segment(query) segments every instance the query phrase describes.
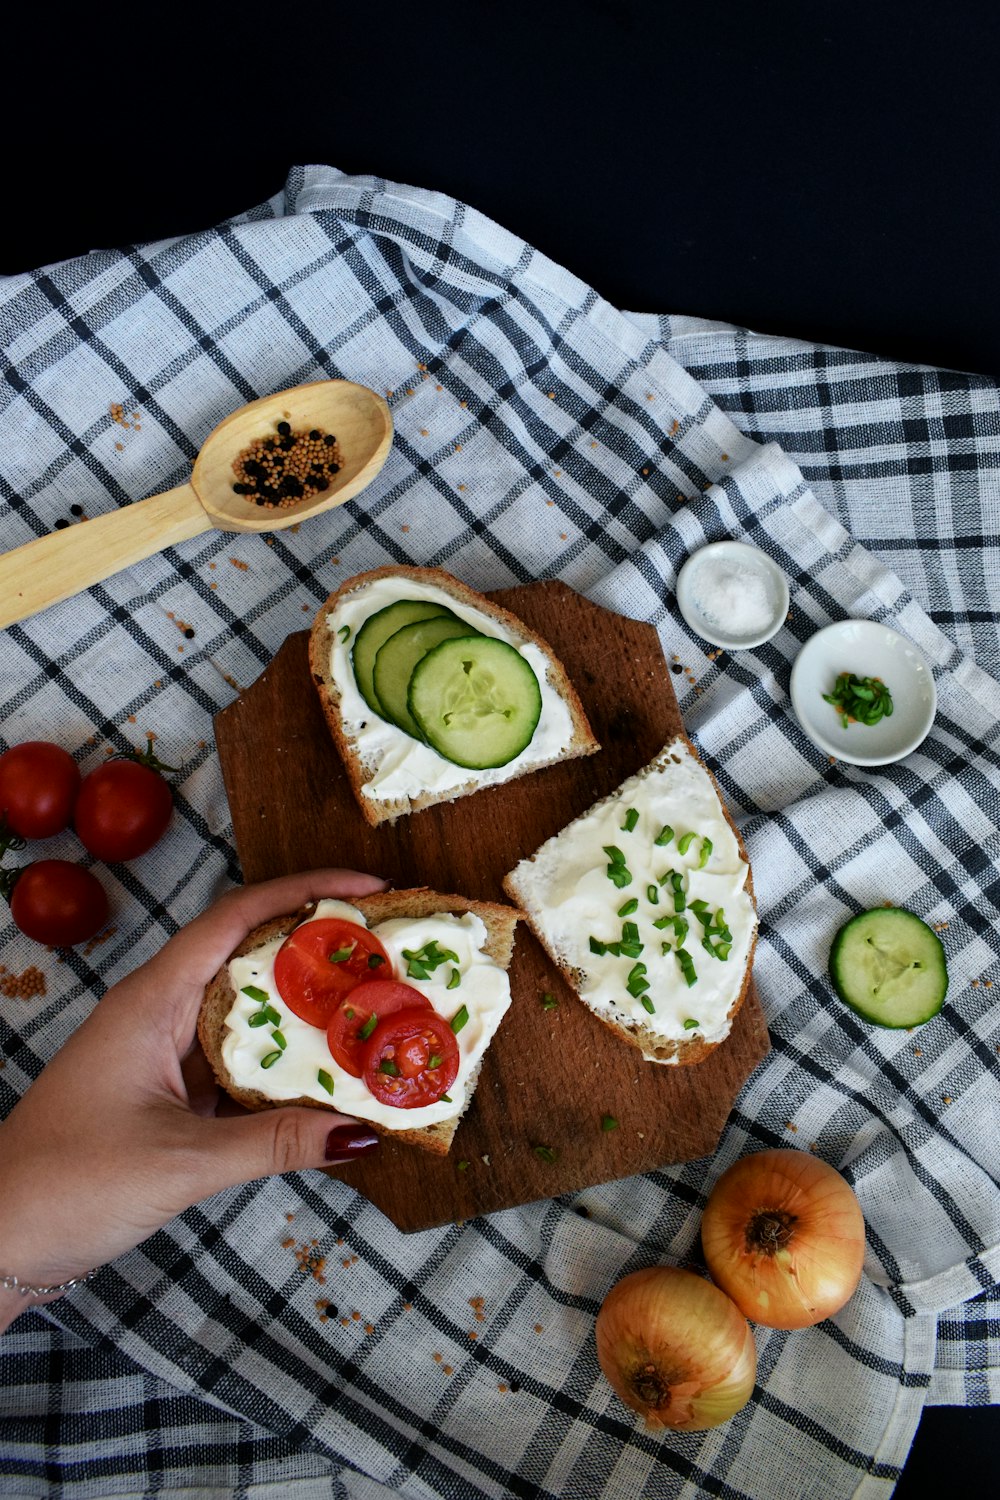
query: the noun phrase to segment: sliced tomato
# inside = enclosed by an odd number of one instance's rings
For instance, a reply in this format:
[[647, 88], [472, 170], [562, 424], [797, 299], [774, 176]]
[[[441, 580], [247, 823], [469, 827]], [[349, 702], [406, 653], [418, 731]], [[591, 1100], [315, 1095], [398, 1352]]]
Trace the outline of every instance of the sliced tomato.
[[381, 1020], [402, 1010], [430, 1010], [431, 1006], [425, 996], [409, 985], [394, 980], [376, 981], [359, 985], [340, 1001], [330, 1017], [327, 1032], [327, 1039], [331, 1054], [340, 1067], [355, 1077], [362, 1078], [363, 1054], [368, 1041]]
[[458, 1073], [460, 1059], [458, 1043], [449, 1023], [428, 1006], [427, 1010], [401, 1010], [378, 1023], [363, 1052], [363, 1078], [368, 1089], [380, 1103], [405, 1109], [416, 1108], [437, 1102], [448, 1090]]
[[326, 1029], [333, 1011], [341, 999], [359, 985], [379, 976], [392, 979], [391, 961], [381, 943], [368, 929], [340, 918], [332, 917], [304, 922], [291, 933], [277, 953], [275, 961], [275, 984], [282, 999], [297, 1016], [316, 1027]]

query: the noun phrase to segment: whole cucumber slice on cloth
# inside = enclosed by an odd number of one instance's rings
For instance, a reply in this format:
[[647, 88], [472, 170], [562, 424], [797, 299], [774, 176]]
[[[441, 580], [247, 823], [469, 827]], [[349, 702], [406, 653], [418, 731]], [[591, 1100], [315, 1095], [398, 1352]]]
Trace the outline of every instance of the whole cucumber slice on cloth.
[[415, 664], [410, 683], [408, 707], [427, 742], [449, 761], [473, 769], [485, 769], [508, 764], [530, 743], [541, 713], [541, 688], [531, 667], [515, 648], [490, 636], [444, 640]]
[[375, 658], [382, 645], [398, 630], [404, 626], [423, 619], [444, 615], [454, 617], [445, 605], [428, 600], [400, 599], [374, 613], [366, 619], [358, 631], [352, 653], [352, 665], [357, 686], [370, 709], [381, 717], [387, 717], [378, 701], [373, 684]]
[[373, 685], [376, 698], [382, 705], [382, 714], [415, 739], [423, 739], [420, 728], [411, 715], [407, 703], [410, 679], [415, 667], [428, 651], [450, 637], [476, 637], [475, 629], [449, 612], [443, 615], [413, 622], [400, 628], [380, 647], [376, 655], [373, 673]]
[[887, 1028], [909, 1028], [927, 1021], [941, 1010], [948, 983], [944, 948], [937, 934], [917, 916], [901, 908], [883, 907], [864, 912], [847, 922], [836, 935], [830, 954], [830, 975], [839, 998], [867, 1021]]

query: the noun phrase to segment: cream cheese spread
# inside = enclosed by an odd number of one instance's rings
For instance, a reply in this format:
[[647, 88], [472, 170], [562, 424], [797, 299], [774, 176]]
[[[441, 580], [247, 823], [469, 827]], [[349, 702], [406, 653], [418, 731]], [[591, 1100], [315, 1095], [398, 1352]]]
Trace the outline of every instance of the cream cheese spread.
[[676, 1056], [655, 1056], [661, 1045], [698, 1039], [717, 1044], [730, 1032], [729, 1013], [741, 991], [756, 932], [756, 914], [747, 885], [749, 869], [723, 811], [712, 780], [681, 739], [666, 746], [654, 763], [563, 829], [512, 872], [513, 885], [550, 953], [571, 972], [579, 995], [602, 1017], [641, 1035], [644, 1052], [650, 1061], [676, 1062]]
[[[361, 793], [376, 802], [413, 798], [425, 793], [443, 793], [470, 785], [485, 786], [503, 783], [532, 768], [556, 761], [569, 749], [574, 735], [573, 721], [564, 700], [548, 681], [548, 656], [533, 642], [522, 642], [491, 617], [466, 604], [439, 587], [416, 579], [385, 577], [363, 585], [344, 596], [327, 618], [332, 644], [330, 674], [340, 694], [340, 711], [343, 728], [366, 772]], [[515, 647], [532, 669], [541, 689], [541, 714], [530, 743], [513, 760], [500, 767], [475, 770], [453, 764], [431, 748], [373, 713], [357, 688], [350, 655], [360, 626], [373, 614], [403, 598], [439, 603], [479, 632]]]
[[[372, 928], [391, 959], [394, 977], [414, 987], [448, 1022], [464, 1004], [470, 1018], [456, 1035], [460, 1058], [459, 1073], [448, 1090], [449, 1100], [407, 1110], [380, 1103], [363, 1083], [338, 1066], [328, 1049], [326, 1032], [298, 1018], [281, 998], [274, 981], [274, 959], [285, 938], [279, 936], [248, 955], [230, 960], [229, 973], [236, 998], [226, 1018], [222, 1057], [236, 1087], [255, 1090], [278, 1102], [307, 1096], [347, 1114], [375, 1122], [388, 1129], [409, 1130], [459, 1117], [466, 1108], [468, 1085], [511, 1002], [508, 974], [483, 951], [488, 931], [480, 918], [472, 913], [438, 913], [428, 917], [391, 919]], [[458, 964], [441, 965], [424, 980], [409, 977], [403, 949], [418, 950], [433, 941], [457, 954]], [[251, 1027], [248, 1022], [261, 1010], [261, 1001], [244, 992], [247, 985], [264, 992], [280, 1018], [280, 1030], [287, 1043], [279, 1061], [265, 1071], [260, 1062], [274, 1047], [270, 1026]], [[307, 921], [337, 917], [366, 927], [364, 915], [349, 903], [323, 899]], [[334, 1082], [333, 1096], [317, 1079], [322, 1069]], [[460, 985], [446, 988], [454, 967], [460, 971]]]

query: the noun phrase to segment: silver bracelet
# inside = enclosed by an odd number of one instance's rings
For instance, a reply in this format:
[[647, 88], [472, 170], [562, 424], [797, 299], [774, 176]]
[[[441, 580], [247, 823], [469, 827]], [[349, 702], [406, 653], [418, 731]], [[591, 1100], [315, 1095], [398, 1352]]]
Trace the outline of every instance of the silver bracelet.
[[45, 1286], [34, 1285], [24, 1282], [14, 1275], [0, 1275], [0, 1288], [16, 1292], [23, 1297], [33, 1296], [44, 1296], [64, 1293], [93, 1279], [97, 1274], [98, 1267], [81, 1276], [73, 1278], [59, 1285]]

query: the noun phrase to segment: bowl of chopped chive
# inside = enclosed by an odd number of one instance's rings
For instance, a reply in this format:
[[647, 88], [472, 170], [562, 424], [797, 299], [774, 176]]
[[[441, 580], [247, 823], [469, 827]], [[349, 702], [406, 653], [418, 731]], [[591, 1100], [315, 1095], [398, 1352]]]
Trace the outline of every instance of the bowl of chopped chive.
[[843, 620], [816, 632], [798, 654], [791, 675], [790, 693], [793, 710], [808, 737], [831, 757], [862, 767], [891, 764], [914, 752], [926, 736], [935, 718], [936, 694], [931, 667], [913, 643], [886, 624], [864, 620]]

